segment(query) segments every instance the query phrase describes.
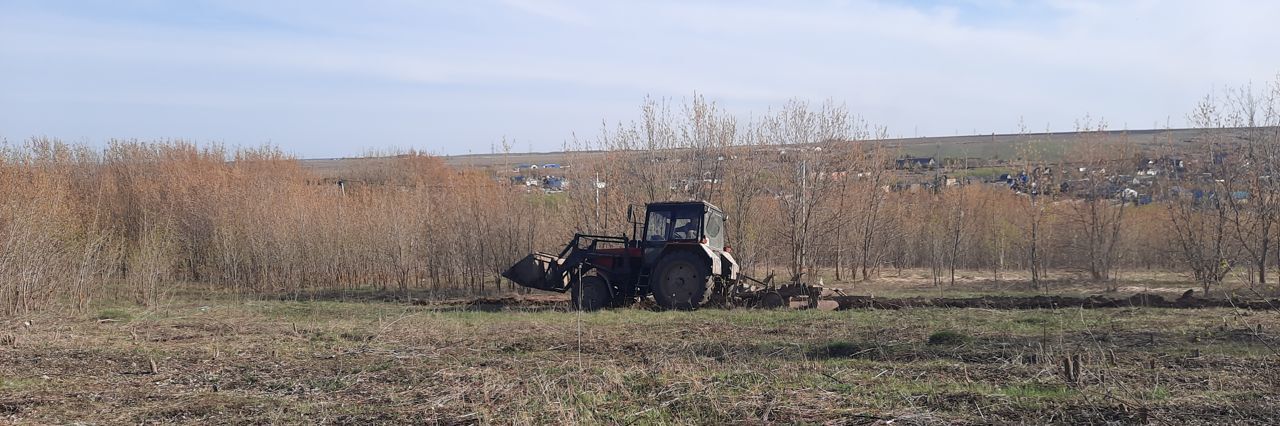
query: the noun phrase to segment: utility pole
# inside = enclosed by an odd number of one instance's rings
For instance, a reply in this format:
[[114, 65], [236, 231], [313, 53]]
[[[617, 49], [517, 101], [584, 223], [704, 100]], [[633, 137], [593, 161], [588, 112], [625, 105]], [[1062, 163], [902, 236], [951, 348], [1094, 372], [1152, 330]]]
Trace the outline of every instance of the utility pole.
[[599, 204], [600, 188], [601, 184], [598, 171], [596, 172], [594, 182], [593, 181], [595, 204], [595, 216], [596, 232], [599, 233], [600, 231], [600, 213]]
[[806, 253], [808, 244], [808, 221], [809, 215], [808, 200], [807, 159], [802, 159], [800, 166], [800, 182], [801, 184], [799, 198], [800, 206], [800, 229], [799, 248], [796, 259], [797, 264], [793, 279], [798, 279], [801, 274], [805, 272]]

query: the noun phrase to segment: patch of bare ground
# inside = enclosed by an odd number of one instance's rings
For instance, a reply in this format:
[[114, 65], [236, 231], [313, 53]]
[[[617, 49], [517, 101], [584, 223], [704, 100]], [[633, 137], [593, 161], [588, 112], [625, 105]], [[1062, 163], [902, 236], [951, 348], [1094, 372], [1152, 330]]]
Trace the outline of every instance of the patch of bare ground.
[[0, 421], [23, 424], [216, 423], [351, 424], [388, 423], [644, 424], [807, 423], [854, 424], [1127, 423], [1273, 423], [1280, 420], [1280, 364], [1279, 313], [1222, 308], [1184, 310], [1141, 307], [1019, 310], [912, 308], [895, 310], [801, 311], [715, 310], [668, 312], [627, 309], [584, 314], [556, 311], [474, 312], [406, 304], [255, 301], [176, 305], [154, 313], [131, 308], [66, 318], [18, 318], [3, 323], [0, 334], [11, 336], [0, 349]]
[[[1115, 297], [1126, 297], [1140, 293], [1159, 294], [1175, 298], [1191, 288], [1198, 297], [1203, 297], [1200, 287], [1188, 275], [1166, 271], [1121, 271], [1113, 282], [1099, 282], [1089, 279], [1087, 274], [1059, 270], [1049, 271], [1038, 285], [1033, 285], [1025, 271], [1003, 271], [999, 272], [970, 270], [958, 271], [955, 282], [951, 283], [948, 276], [944, 275], [935, 284], [930, 271], [919, 269], [888, 270], [880, 271], [872, 280], [833, 280], [830, 271], [824, 274], [824, 287], [843, 291], [849, 294], [882, 297], [967, 297], [993, 295], [1015, 295], [1020, 296], [1039, 295], [1077, 296], [1104, 295]], [[1234, 277], [1213, 290], [1213, 296], [1236, 295], [1249, 298], [1280, 298], [1280, 287], [1273, 283], [1267, 285], [1251, 284], [1243, 279], [1244, 275]]]

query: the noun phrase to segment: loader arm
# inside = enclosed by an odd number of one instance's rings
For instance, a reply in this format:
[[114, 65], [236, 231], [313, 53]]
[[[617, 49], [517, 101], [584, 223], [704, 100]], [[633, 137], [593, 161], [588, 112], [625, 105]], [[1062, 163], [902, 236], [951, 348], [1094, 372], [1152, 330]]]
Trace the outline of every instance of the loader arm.
[[603, 251], [600, 245], [605, 244], [620, 244], [624, 246], [630, 241], [624, 236], [612, 236], [581, 234], [575, 234], [572, 240], [556, 255], [539, 252], [532, 253], [501, 274], [521, 286], [543, 290], [562, 292], [568, 291], [573, 280], [572, 272], [589, 267], [593, 268], [602, 267], [593, 261], [599, 258], [622, 257], [622, 255]]

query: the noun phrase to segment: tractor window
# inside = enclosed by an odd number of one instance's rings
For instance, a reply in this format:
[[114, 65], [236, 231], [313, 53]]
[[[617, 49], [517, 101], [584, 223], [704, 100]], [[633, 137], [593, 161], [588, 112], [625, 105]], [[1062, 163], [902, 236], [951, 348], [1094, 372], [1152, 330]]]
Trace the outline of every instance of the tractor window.
[[722, 250], [725, 242], [724, 221], [724, 215], [713, 211], [708, 211], [705, 221], [705, 227], [704, 234], [708, 239], [708, 245], [715, 249]]
[[674, 225], [672, 236], [672, 240], [698, 240], [701, 236], [699, 230], [699, 225], [701, 211], [685, 209], [687, 210], [678, 210], [675, 212]]
[[650, 211], [647, 221], [645, 239], [647, 241], [663, 241], [667, 240], [667, 233], [668, 227], [671, 221], [671, 211]]

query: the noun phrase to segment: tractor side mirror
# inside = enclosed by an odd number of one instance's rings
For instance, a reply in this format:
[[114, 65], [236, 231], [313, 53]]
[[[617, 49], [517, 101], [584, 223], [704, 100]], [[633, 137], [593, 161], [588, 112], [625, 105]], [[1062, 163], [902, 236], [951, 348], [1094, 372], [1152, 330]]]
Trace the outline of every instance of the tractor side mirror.
[[634, 213], [634, 205], [629, 204], [627, 208], [627, 220], [630, 224], [635, 222]]

